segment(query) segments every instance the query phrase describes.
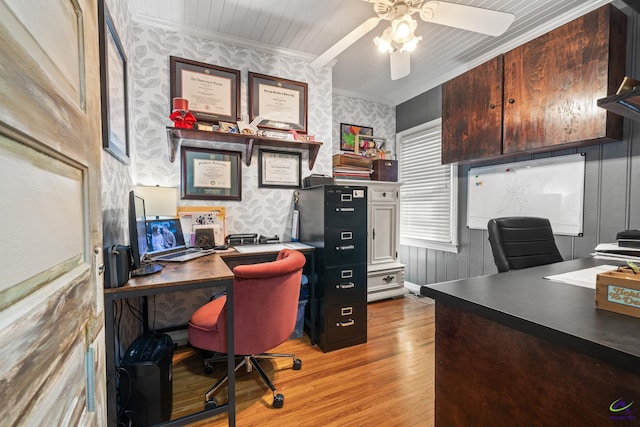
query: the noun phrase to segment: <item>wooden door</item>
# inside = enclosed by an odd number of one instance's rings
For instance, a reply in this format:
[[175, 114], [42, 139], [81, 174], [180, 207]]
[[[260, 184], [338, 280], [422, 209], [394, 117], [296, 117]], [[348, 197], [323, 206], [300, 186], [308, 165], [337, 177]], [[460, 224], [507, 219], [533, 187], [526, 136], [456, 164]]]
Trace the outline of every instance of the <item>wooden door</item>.
[[0, 285], [0, 419], [3, 425], [106, 425], [104, 331], [101, 267], [101, 245], [100, 158], [101, 154], [99, 68], [96, 2], [88, 0], [26, 1], [0, 0], [0, 155], [0, 218], [2, 279]]
[[508, 154], [586, 141], [599, 142], [622, 138], [622, 118], [597, 106], [597, 100], [614, 93], [624, 77], [626, 42], [626, 16], [611, 5], [606, 5], [527, 43], [505, 54], [504, 65], [504, 120], [503, 153]]
[[499, 56], [443, 84], [442, 91], [442, 164], [497, 156], [501, 154], [502, 134], [502, 77], [503, 57]]

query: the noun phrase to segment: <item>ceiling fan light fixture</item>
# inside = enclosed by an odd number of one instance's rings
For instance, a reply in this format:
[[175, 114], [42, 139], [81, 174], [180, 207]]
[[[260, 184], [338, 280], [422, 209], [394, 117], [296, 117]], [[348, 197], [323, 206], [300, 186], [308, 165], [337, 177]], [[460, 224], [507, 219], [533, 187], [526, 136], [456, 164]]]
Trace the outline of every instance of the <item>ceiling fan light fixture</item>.
[[393, 51], [391, 31], [391, 28], [387, 28], [380, 37], [374, 37], [374, 43], [380, 52], [384, 53], [388, 53]]
[[410, 40], [404, 43], [400, 50], [402, 52], [411, 52], [416, 49], [417, 43], [422, 39], [421, 35], [420, 37], [414, 37]]
[[404, 43], [414, 37], [413, 33], [417, 27], [417, 23], [409, 14], [405, 14], [401, 19], [394, 19], [391, 24], [393, 40], [399, 43]]

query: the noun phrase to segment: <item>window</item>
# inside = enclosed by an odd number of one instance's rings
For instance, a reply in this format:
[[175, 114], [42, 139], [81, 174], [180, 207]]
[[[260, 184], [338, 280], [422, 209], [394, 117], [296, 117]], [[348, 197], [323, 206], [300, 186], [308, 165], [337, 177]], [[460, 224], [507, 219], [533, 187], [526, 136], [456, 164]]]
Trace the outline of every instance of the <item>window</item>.
[[397, 135], [401, 186], [400, 219], [400, 234], [401, 244], [435, 249], [457, 253], [457, 167], [453, 165], [441, 165], [441, 118], [427, 123], [402, 132]]

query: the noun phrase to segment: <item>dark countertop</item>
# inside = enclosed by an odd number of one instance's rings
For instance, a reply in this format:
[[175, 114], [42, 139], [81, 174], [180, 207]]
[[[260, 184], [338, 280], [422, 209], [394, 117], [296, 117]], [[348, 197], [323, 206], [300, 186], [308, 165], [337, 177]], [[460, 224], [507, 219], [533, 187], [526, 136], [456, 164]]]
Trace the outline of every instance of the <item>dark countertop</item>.
[[602, 360], [620, 368], [640, 374], [640, 318], [620, 314], [595, 308], [595, 290], [579, 286], [550, 281], [543, 277], [605, 264], [618, 265], [615, 261], [583, 258], [576, 260], [519, 270], [429, 285], [421, 287], [421, 294], [444, 304], [464, 310], [561, 346]]

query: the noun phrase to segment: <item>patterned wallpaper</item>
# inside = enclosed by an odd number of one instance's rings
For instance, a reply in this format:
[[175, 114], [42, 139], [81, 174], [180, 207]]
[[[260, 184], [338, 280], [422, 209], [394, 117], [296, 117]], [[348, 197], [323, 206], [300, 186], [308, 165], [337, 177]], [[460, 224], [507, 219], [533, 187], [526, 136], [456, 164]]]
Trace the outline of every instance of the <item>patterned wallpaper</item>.
[[[133, 52], [134, 78], [136, 86], [133, 123], [136, 157], [133, 167], [135, 183], [180, 187], [180, 157], [178, 151], [175, 162], [170, 163], [165, 127], [173, 123], [168, 119], [170, 100], [169, 55], [239, 70], [241, 74], [241, 104], [242, 114], [248, 114], [247, 99], [248, 95], [247, 78], [249, 71], [308, 83], [308, 113], [309, 133], [315, 135], [317, 140], [325, 142], [320, 151], [313, 171], [308, 170], [308, 155], [303, 151], [302, 168], [302, 177], [313, 173], [326, 173], [330, 171], [331, 159], [331, 73], [329, 69], [315, 70], [305, 62], [296, 59], [229, 45], [148, 25], [141, 24], [134, 27], [134, 48]], [[242, 233], [251, 232], [268, 235], [290, 236], [290, 221], [292, 208], [293, 190], [258, 188], [257, 163], [257, 150], [254, 150], [251, 166], [242, 165], [242, 201], [180, 201], [180, 205], [217, 205], [226, 207], [227, 223], [227, 233]], [[245, 147], [237, 145], [190, 141], [189, 145], [241, 151]]]
[[396, 123], [395, 106], [346, 95], [334, 93], [333, 100], [333, 123], [332, 128], [333, 152], [337, 154], [340, 150], [340, 124], [345, 123], [364, 126], [373, 128], [373, 135], [377, 137], [386, 138], [385, 150], [391, 151], [392, 155], [395, 154], [395, 127]]
[[[250, 71], [308, 83], [308, 113], [309, 133], [324, 142], [312, 171], [308, 170], [308, 155], [304, 151], [302, 158], [302, 177], [314, 173], [331, 175], [331, 155], [339, 149], [339, 123], [344, 122], [374, 127], [374, 136], [382, 136], [393, 142], [395, 127], [395, 107], [347, 96], [332, 96], [331, 69], [316, 70], [301, 60], [222, 43], [143, 24], [131, 23], [124, 0], [109, 0], [109, 7], [127, 54], [129, 66], [131, 164], [127, 167], [103, 151], [103, 212], [105, 244], [127, 242], [127, 193], [136, 184], [180, 187], [180, 161], [179, 150], [175, 162], [170, 162], [165, 127], [173, 124], [169, 119], [169, 55], [241, 70], [241, 114], [248, 114], [247, 72]], [[213, 205], [226, 207], [227, 233], [242, 232], [253, 232], [265, 235], [277, 234], [286, 240], [290, 235], [290, 222], [294, 190], [258, 188], [257, 151], [253, 152], [252, 164], [248, 167], [242, 162], [242, 201], [213, 201], [179, 200], [179, 204], [194, 206]], [[161, 295], [149, 299], [151, 324], [157, 328], [185, 324], [192, 312], [218, 291], [214, 289]], [[215, 149], [242, 151], [245, 146], [215, 143]], [[183, 343], [186, 333], [171, 333], [176, 341]], [[213, 147], [211, 143], [190, 141], [187, 145]], [[131, 339], [121, 337], [123, 348]], [[135, 330], [135, 325], [129, 324], [128, 329], [132, 334]]]

